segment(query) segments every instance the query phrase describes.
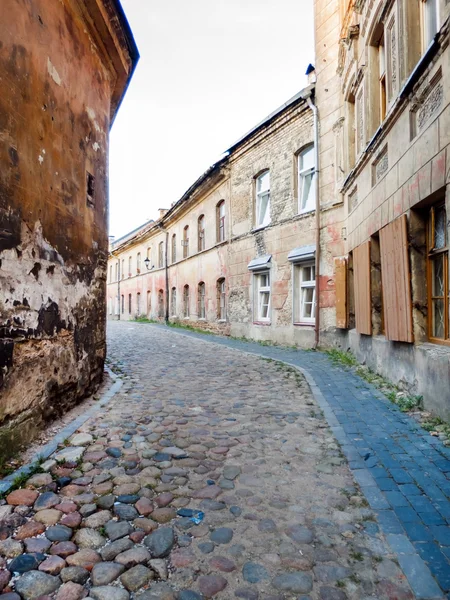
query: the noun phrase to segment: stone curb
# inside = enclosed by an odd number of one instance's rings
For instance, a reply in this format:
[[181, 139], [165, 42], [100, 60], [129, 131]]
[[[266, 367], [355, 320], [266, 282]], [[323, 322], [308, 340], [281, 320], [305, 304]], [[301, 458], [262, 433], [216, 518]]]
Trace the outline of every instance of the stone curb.
[[35, 468], [39, 460], [43, 458], [47, 459], [56, 451], [59, 445], [66, 439], [75, 433], [79, 428], [83, 424], [111, 400], [123, 385], [122, 381], [117, 375], [113, 373], [109, 367], [105, 366], [104, 369], [114, 382], [110, 387], [101, 397], [97, 403], [84, 413], [75, 419], [67, 425], [32, 458], [30, 463], [21, 467], [0, 481], [0, 494], [6, 493], [13, 485], [14, 480], [19, 476], [28, 474]]
[[[390, 531], [385, 529], [382, 523], [377, 521], [380, 528], [399, 563], [417, 600], [441, 600], [445, 598], [428, 567], [409, 541], [406, 535], [392, 535]], [[352, 450], [356, 450], [336, 417], [334, 412], [330, 405], [323, 395], [314, 378], [308, 370], [293, 363], [277, 358], [271, 360], [285, 364], [299, 371], [305, 378], [317, 403], [322, 410], [333, 434], [341, 446], [348, 461]], [[375, 510], [386, 508], [381, 490], [370, 472], [368, 468], [352, 468], [349, 463], [349, 468], [355, 480], [359, 485], [371, 508]], [[219, 343], [205, 336], [205, 339], [199, 338], [197, 334], [186, 332], [170, 330], [172, 333], [182, 335], [205, 343], [209, 343], [245, 354], [265, 359], [270, 358], [266, 355], [250, 350], [243, 350], [229, 346], [225, 343]], [[157, 326], [160, 330], [163, 326]]]

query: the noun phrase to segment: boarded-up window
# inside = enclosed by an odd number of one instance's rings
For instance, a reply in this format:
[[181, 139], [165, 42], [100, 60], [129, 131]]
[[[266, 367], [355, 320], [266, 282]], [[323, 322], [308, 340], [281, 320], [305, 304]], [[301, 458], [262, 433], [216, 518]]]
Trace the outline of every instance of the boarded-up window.
[[353, 250], [354, 287], [355, 307], [356, 328], [359, 333], [368, 335], [372, 335], [371, 310], [371, 288], [370, 265], [370, 240]]
[[383, 281], [383, 298], [385, 333], [387, 339], [394, 341], [413, 342], [412, 313], [412, 304], [408, 247], [407, 228], [407, 219], [405, 214], [380, 230], [380, 244], [381, 266]]
[[346, 329], [348, 326], [347, 293], [347, 257], [340, 257], [335, 259], [335, 275], [336, 297], [336, 328]]

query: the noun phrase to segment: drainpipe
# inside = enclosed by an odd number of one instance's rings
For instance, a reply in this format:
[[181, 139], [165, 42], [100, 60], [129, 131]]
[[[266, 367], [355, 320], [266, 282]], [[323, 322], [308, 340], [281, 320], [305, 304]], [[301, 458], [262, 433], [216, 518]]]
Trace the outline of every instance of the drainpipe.
[[166, 235], [165, 248], [165, 272], [166, 294], [165, 320], [166, 326], [169, 322], [169, 282], [168, 261], [168, 257], [169, 235], [169, 231], [165, 230]]
[[315, 209], [316, 225], [316, 253], [315, 257], [316, 293], [315, 316], [315, 342], [314, 349], [318, 348], [320, 340], [320, 213], [319, 182], [319, 121], [318, 108], [312, 101], [311, 93], [305, 98], [310, 109], [312, 110], [314, 119], [314, 138], [315, 160], [315, 183], [316, 205]]
[[165, 295], [166, 299], [165, 304], [165, 322], [167, 326], [169, 322], [169, 283], [168, 260], [169, 235], [169, 231], [164, 228], [163, 225], [158, 225], [159, 229], [166, 234], [165, 245]]
[[118, 258], [118, 267], [117, 271], [118, 275], [118, 320], [121, 320], [121, 304], [120, 299], [121, 301], [120, 290], [120, 280], [121, 276], [120, 271], [120, 258]]

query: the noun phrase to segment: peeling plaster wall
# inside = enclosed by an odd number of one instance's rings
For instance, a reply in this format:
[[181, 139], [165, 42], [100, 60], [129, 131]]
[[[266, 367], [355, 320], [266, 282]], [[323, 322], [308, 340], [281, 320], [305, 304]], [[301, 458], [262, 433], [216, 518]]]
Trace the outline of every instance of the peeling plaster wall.
[[[60, 2], [11, 0], [0, 4], [0, 230], [0, 458], [13, 452], [18, 444], [28, 441], [44, 422], [53, 418], [96, 389], [101, 380], [105, 354], [105, 294], [107, 251], [107, 161], [110, 120], [111, 76], [98, 49], [69, 0]], [[95, 177], [94, 206], [88, 206], [86, 196], [86, 171]]]

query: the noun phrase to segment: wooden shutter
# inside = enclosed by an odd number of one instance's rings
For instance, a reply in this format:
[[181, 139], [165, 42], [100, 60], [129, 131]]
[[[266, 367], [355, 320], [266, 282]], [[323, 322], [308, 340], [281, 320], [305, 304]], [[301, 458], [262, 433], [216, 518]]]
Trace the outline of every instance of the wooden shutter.
[[411, 285], [407, 231], [407, 219], [405, 214], [380, 230], [380, 247], [383, 291], [383, 300], [385, 331], [386, 339], [394, 341], [413, 342], [412, 307]]
[[353, 250], [354, 287], [355, 306], [356, 328], [359, 333], [368, 335], [372, 335], [371, 304], [371, 287], [370, 264], [370, 240]]
[[336, 299], [336, 328], [346, 329], [348, 326], [347, 293], [347, 257], [340, 257], [335, 259], [335, 277]]

